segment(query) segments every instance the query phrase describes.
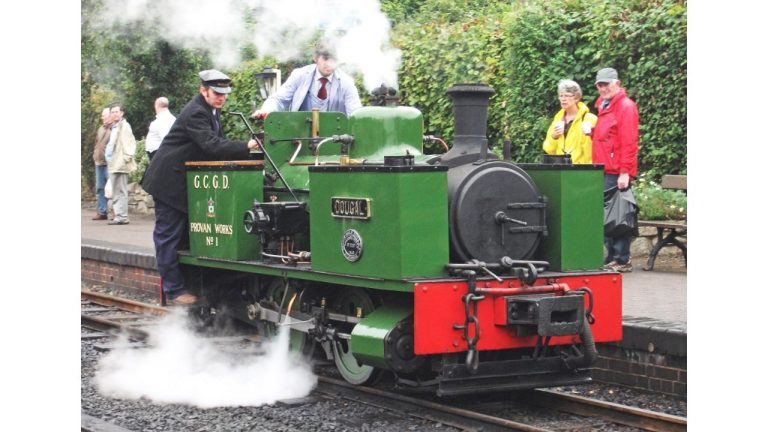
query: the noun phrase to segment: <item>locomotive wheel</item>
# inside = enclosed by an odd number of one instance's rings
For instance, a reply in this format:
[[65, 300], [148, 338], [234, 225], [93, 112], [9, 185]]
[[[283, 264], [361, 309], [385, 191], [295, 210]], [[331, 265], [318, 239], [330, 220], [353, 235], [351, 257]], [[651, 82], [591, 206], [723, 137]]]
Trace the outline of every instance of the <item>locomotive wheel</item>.
[[354, 357], [349, 349], [349, 344], [344, 341], [332, 342], [334, 359], [337, 369], [344, 379], [354, 385], [361, 385], [375, 382], [381, 374], [381, 371], [371, 366], [359, 364], [356, 358]]
[[316, 343], [313, 338], [305, 333], [295, 330], [290, 330], [289, 351], [300, 353], [302, 357], [308, 360], [312, 358], [314, 354]]
[[[350, 345], [349, 340], [334, 340], [332, 344], [335, 365], [344, 379], [352, 384], [359, 385], [375, 382], [382, 374], [382, 370], [366, 365], [361, 365], [353, 355]], [[376, 305], [374, 301], [368, 293], [363, 288], [345, 288], [333, 302], [332, 307], [332, 311], [348, 315], [355, 316], [359, 307], [361, 309], [364, 317], [375, 309]], [[339, 329], [344, 332], [351, 332], [353, 326], [350, 325]]]

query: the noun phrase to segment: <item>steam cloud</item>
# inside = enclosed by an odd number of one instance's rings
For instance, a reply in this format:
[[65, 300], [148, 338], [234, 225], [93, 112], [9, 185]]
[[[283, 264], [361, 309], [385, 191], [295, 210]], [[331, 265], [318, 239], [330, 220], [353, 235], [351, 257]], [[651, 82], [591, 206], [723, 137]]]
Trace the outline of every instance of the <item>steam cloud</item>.
[[[217, 67], [224, 68], [235, 66], [240, 59], [240, 49], [247, 43], [253, 43], [261, 56], [273, 56], [281, 61], [306, 59], [307, 49], [319, 34], [328, 39], [335, 40], [340, 66], [345, 72], [362, 74], [365, 87], [370, 91], [383, 83], [397, 88], [397, 71], [400, 61], [400, 51], [389, 45], [390, 23], [381, 11], [379, 0], [113, 0], [107, 0], [102, 25], [115, 23], [128, 24], [140, 22], [151, 24], [165, 40], [174, 45], [187, 48], [205, 49], [210, 53]], [[246, 11], [251, 11], [255, 20], [255, 29], [249, 34], [243, 19]]]
[[224, 352], [210, 341], [195, 335], [187, 328], [186, 317], [181, 311], [163, 318], [157, 328], [151, 331], [147, 348], [135, 349], [119, 345], [100, 360], [95, 379], [96, 386], [102, 394], [115, 398], [132, 399], [146, 398], [160, 403], [181, 403], [206, 408], [225, 406], [254, 406], [273, 403], [278, 400], [304, 397], [316, 386], [317, 379], [308, 365], [288, 350], [289, 329], [283, 327], [275, 339], [264, 344], [266, 354], [257, 357], [229, 354]]

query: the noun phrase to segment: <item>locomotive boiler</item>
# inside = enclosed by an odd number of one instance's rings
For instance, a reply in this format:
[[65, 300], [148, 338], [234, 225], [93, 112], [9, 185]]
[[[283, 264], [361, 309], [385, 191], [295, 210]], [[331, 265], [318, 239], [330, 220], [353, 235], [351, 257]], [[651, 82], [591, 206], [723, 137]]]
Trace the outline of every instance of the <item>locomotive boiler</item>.
[[349, 116], [332, 112], [273, 112], [263, 121], [262, 154], [249, 161], [187, 162], [191, 250], [180, 253], [190, 286], [201, 295], [202, 310], [230, 316], [270, 333], [280, 326], [291, 327], [291, 348], [307, 355], [321, 355], [334, 362], [341, 375], [350, 382], [364, 385], [389, 370], [400, 385], [433, 387], [441, 395], [583, 383], [590, 380], [590, 368], [596, 357], [595, 343], [621, 340], [621, 274], [602, 270], [603, 168], [597, 165], [519, 164], [497, 158], [488, 148], [486, 134], [488, 103], [493, 90], [481, 84], [460, 84], [447, 89], [454, 102], [454, 143], [445, 154], [424, 155], [424, 142], [435, 138], [424, 135], [422, 113], [414, 107], [388, 105], [362, 107]]

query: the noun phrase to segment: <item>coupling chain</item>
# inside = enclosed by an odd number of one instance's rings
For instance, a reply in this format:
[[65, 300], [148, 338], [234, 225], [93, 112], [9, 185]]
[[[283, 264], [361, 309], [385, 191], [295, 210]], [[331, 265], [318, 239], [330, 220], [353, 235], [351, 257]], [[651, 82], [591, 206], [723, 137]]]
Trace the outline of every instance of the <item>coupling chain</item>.
[[[468, 345], [468, 352], [466, 360], [466, 366], [471, 374], [476, 374], [479, 362], [479, 355], [476, 346], [480, 338], [480, 331], [479, 322], [477, 316], [478, 301], [486, 297], [482, 295], [476, 295], [472, 293], [467, 293], [463, 298], [465, 309], [465, 323], [463, 327], [464, 335]], [[470, 324], [474, 324], [474, 329], [473, 336], [470, 337]]]
[[[485, 296], [475, 294], [476, 290], [476, 271], [467, 269], [462, 273], [468, 278], [468, 293], [462, 297], [465, 309], [465, 322], [463, 326], [456, 325], [457, 328], [463, 328], [464, 338], [467, 342], [468, 346], [468, 351], [465, 364], [470, 374], [476, 374], [479, 362], [479, 355], [476, 346], [480, 338], [480, 332], [479, 321], [477, 317], [477, 302], [485, 298]], [[474, 329], [473, 336], [470, 338], [470, 324], [474, 324]]]

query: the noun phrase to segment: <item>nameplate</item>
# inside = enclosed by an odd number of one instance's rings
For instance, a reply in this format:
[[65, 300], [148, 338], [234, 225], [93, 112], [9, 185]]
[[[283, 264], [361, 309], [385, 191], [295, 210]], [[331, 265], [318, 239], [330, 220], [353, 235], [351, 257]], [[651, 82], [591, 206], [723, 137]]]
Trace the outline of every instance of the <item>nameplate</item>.
[[359, 198], [331, 197], [331, 208], [333, 217], [341, 218], [362, 219], [370, 219], [371, 215], [371, 200], [368, 198]]

